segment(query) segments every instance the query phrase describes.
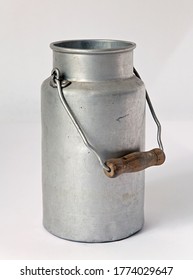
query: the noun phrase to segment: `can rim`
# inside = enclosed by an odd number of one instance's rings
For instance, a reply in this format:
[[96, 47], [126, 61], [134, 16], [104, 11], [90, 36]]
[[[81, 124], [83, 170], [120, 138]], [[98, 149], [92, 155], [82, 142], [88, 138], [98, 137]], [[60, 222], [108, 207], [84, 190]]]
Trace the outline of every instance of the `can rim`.
[[112, 53], [125, 52], [132, 51], [136, 46], [136, 44], [132, 42], [128, 41], [119, 40], [107, 39], [79, 39], [75, 40], [71, 40], [57, 41], [50, 44], [50, 48], [54, 51], [57, 52], [66, 53], [91, 54]]

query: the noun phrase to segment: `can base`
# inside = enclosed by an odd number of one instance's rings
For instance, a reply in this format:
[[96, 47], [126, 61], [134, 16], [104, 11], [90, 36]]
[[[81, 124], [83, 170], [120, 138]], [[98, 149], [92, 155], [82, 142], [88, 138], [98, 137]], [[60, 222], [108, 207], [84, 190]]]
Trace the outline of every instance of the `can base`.
[[43, 225], [47, 232], [48, 232], [56, 237], [61, 238], [59, 239], [63, 239], [67, 241], [82, 243], [104, 243], [115, 242], [123, 240], [128, 238], [136, 234], [143, 229], [143, 224], [141, 225], [142, 226], [131, 233], [123, 237], [119, 238], [113, 238], [110, 240], [84, 240], [72, 239], [64, 237], [53, 232], [49, 229], [43, 224]]

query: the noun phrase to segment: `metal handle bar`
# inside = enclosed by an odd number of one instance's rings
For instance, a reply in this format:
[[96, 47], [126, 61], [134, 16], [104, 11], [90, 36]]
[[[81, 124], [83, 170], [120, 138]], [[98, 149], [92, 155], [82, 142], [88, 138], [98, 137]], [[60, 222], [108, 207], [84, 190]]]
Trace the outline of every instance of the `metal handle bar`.
[[[70, 118], [72, 122], [76, 128], [83, 141], [85, 145], [90, 151], [94, 153], [103, 169], [107, 172], [105, 173], [111, 172], [111, 171], [110, 167], [106, 165], [106, 163], [98, 153], [94, 147], [90, 144], [85, 134], [73, 113], [66, 100], [62, 91], [62, 88], [64, 88], [68, 86], [71, 82], [67, 80], [62, 79], [62, 78], [58, 69], [54, 67], [51, 74], [52, 78], [51, 80], [51, 84], [53, 87], [57, 87], [59, 97], [62, 104]], [[161, 150], [163, 150], [163, 145], [161, 139], [161, 125], [156, 115], [152, 104], [147, 91], [146, 89], [146, 100], [153, 118], [157, 126], [157, 139], [158, 145]], [[136, 69], [134, 68], [133, 67], [133, 71], [136, 76], [140, 79], [142, 79], [141, 78]]]

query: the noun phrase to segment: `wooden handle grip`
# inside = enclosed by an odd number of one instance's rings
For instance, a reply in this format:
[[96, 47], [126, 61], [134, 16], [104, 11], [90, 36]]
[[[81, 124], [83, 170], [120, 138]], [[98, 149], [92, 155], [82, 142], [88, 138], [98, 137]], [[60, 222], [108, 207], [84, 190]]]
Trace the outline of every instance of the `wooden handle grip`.
[[105, 170], [104, 171], [107, 176], [111, 178], [114, 178], [124, 173], [128, 173], [140, 171], [145, 169], [151, 166], [154, 166], [163, 164], [165, 160], [165, 156], [164, 152], [160, 149], [159, 148], [155, 148], [155, 149], [145, 152], [134, 152], [126, 155], [120, 158], [116, 158], [110, 159], [106, 161], [106, 165], [110, 168], [109, 172]]

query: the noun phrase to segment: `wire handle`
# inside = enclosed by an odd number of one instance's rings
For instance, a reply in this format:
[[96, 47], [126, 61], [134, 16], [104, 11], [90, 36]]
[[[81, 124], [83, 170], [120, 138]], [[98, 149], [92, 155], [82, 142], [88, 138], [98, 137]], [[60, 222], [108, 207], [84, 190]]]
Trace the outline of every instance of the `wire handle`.
[[[165, 160], [165, 155], [163, 151], [163, 145], [161, 139], [161, 125], [156, 115], [152, 104], [146, 89], [146, 99], [153, 118], [157, 126], [157, 138], [158, 144], [160, 149], [154, 149], [148, 152], [136, 152], [128, 154], [121, 158], [115, 159], [110, 159], [105, 162], [96, 150], [90, 143], [87, 138], [81, 126], [74, 115], [65, 98], [62, 89], [70, 85], [71, 82], [62, 78], [58, 69], [54, 68], [52, 71], [50, 85], [57, 88], [59, 97], [61, 102], [72, 122], [77, 130], [83, 141], [85, 145], [97, 158], [105, 173], [108, 177], [113, 178], [123, 173], [127, 173], [140, 171], [146, 168], [154, 165], [158, 165], [162, 164]], [[142, 78], [140, 76], [134, 67], [133, 70], [134, 74], [140, 79]]]
[[[163, 146], [161, 138], [161, 125], [157, 117], [152, 104], [149, 96], [147, 90], [145, 90], [146, 94], [146, 100], [148, 104], [150, 111], [155, 122], [157, 126], [157, 139], [158, 145], [161, 150], [165, 150], [163, 148]], [[137, 78], [138, 77], [140, 80], [141, 78], [139, 74], [135, 68], [133, 68], [133, 71]]]
[[61, 80], [59, 71], [56, 67], [52, 72], [52, 84], [55, 83], [57, 87], [60, 100], [62, 104], [70, 118], [77, 130], [83, 141], [85, 145], [90, 151], [94, 153], [103, 169], [107, 171], [110, 171], [109, 167], [107, 167], [103, 160], [96, 150], [89, 142], [85, 134], [80, 125], [76, 119], [64, 96], [62, 90], [62, 88], [66, 87], [71, 83], [67, 82], [69, 81]]

